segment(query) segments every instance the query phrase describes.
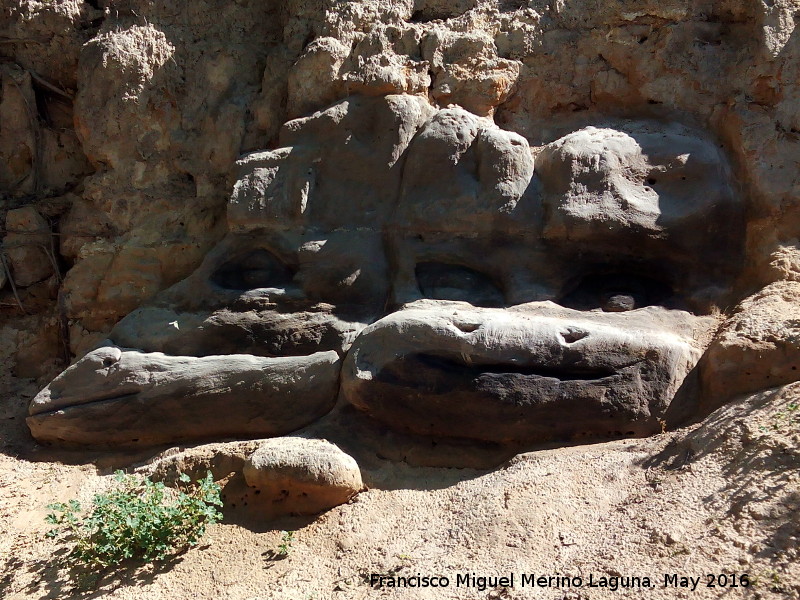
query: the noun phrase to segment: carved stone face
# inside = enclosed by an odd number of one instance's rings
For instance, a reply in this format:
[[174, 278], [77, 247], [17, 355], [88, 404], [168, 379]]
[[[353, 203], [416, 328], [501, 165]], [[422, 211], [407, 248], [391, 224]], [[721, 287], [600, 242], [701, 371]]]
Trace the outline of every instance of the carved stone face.
[[701, 313], [737, 262], [741, 220], [724, 157], [710, 140], [682, 125], [632, 121], [615, 127], [580, 129], [544, 147], [534, 159], [525, 139], [457, 110], [441, 110], [411, 144], [389, 252], [395, 265], [394, 294], [401, 308], [362, 331], [346, 358], [341, 391], [348, 401], [386, 423], [422, 434], [505, 442], [525, 442], [654, 433], [691, 412], [692, 391], [686, 378], [698, 361], [717, 321]]
[[[307, 425], [328, 412], [336, 402], [342, 357], [361, 329], [384, 313], [389, 292], [389, 274], [383, 246], [383, 227], [396, 197], [406, 145], [434, 110], [422, 99], [407, 95], [384, 98], [352, 98], [307, 118], [287, 122], [281, 134], [281, 149], [248, 155], [240, 163], [240, 174], [228, 207], [229, 232], [190, 277], [158, 295], [152, 303], [126, 316], [110, 334], [109, 348], [98, 349], [71, 366], [33, 400], [28, 424], [37, 439], [98, 445], [167, 443], [188, 440], [282, 435]], [[228, 373], [227, 361], [240, 361], [237, 374]], [[174, 381], [186, 382], [165, 394], [165, 385]]]
[[581, 129], [534, 151], [524, 138], [460, 109], [433, 110], [423, 99], [409, 96], [349, 100], [285, 126], [280, 149], [245, 157], [228, 211], [230, 232], [193, 275], [125, 318], [111, 334], [115, 346], [96, 350], [63, 373], [33, 401], [29, 423], [37, 438], [97, 444], [170, 442], [187, 439], [284, 434], [313, 421], [332, 408], [338, 396], [390, 426], [420, 434], [501, 442], [525, 442], [654, 433], [692, 412], [691, 374], [717, 321], [703, 313], [727, 287], [738, 265], [742, 233], [741, 213], [725, 157], [708, 137], [683, 125], [651, 121], [615, 123]]

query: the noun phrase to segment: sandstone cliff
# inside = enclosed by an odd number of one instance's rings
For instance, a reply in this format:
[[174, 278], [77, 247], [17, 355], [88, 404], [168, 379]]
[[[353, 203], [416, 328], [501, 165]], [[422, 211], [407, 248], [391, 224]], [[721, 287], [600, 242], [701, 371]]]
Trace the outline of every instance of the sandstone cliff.
[[[455, 105], [526, 137], [533, 151], [573, 130], [611, 117], [689, 120], [715, 137], [730, 157], [747, 211], [746, 255], [731, 304], [774, 282], [798, 279], [797, 251], [798, 65], [794, 2], [604, 2], [590, 8], [582, 2], [199, 2], [182, 11], [165, 2], [121, 2], [4, 2], [0, 24], [3, 82], [0, 109], [4, 238], [3, 321], [4, 350], [23, 376], [53, 375], [53, 362], [79, 356], [103, 338], [120, 318], [192, 271], [227, 228], [223, 212], [236, 176], [235, 162], [242, 153], [275, 146], [281, 125], [351, 95], [411, 94], [436, 107]], [[745, 349], [756, 341], [731, 331], [723, 344]], [[794, 379], [792, 371], [769, 375], [776, 384]], [[756, 364], [736, 377], [763, 378]], [[754, 381], [740, 381], [740, 390], [758, 388]], [[790, 354], [790, 334], [779, 336]], [[35, 316], [23, 316], [19, 304]]]

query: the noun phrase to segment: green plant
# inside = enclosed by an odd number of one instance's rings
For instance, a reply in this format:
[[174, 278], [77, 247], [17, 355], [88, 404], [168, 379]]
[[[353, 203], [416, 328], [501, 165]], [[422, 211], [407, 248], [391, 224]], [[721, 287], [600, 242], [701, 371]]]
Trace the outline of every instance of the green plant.
[[[789, 402], [783, 410], [777, 411], [774, 415], [771, 425], [771, 429], [775, 431], [780, 431], [795, 426], [800, 425], [800, 403], [796, 402]], [[768, 427], [762, 425], [758, 427], [760, 431], [765, 432], [769, 431]]]
[[765, 587], [771, 591], [777, 593], [783, 593], [786, 591], [784, 587], [782, 579], [779, 573], [773, 570], [765, 570], [750, 576], [751, 585], [756, 588]]
[[144, 562], [160, 560], [196, 544], [204, 534], [207, 525], [219, 521], [222, 515], [217, 507], [222, 505], [219, 485], [214, 482], [211, 473], [194, 485], [186, 474], [180, 474], [178, 489], [169, 488], [162, 483], [117, 471], [113, 487], [109, 491], [95, 495], [89, 510], [85, 512], [77, 500], [49, 505], [51, 512], [46, 518], [47, 522], [55, 526], [47, 535], [73, 545], [66, 559], [75, 566], [107, 567], [116, 565], [128, 559]]
[[292, 544], [294, 540], [295, 531], [282, 531], [281, 542], [278, 547], [278, 556], [284, 557], [288, 556], [291, 550]]
[[413, 556], [403, 553], [405, 554], [397, 554], [396, 557], [404, 561], [411, 562], [415, 560]]

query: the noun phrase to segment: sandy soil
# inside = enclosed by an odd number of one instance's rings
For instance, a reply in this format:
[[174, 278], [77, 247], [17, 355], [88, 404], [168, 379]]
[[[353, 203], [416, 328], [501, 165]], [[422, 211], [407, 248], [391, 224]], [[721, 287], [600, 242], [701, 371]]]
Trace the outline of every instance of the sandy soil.
[[[31, 381], [3, 377], [0, 420], [0, 597], [10, 600], [89, 598], [138, 599], [231, 599], [485, 598], [588, 599], [623, 598], [800, 598], [800, 384], [749, 397], [721, 409], [702, 424], [652, 438], [527, 452], [490, 471], [414, 467], [390, 462], [368, 480], [384, 482], [316, 519], [293, 517], [265, 523], [226, 507], [226, 521], [211, 528], [203, 544], [164, 564], [123, 568], [111, 573], [72, 578], [59, 560], [65, 550], [44, 537], [46, 504], [77, 497], [85, 500], [108, 483], [114, 467], [141, 463], [147, 456], [78, 454], [37, 447], [24, 426], [24, 407], [37, 388]], [[372, 576], [448, 577], [446, 588], [377, 588], [368, 583]], [[530, 575], [581, 578], [581, 585], [543, 587], [521, 579]], [[708, 587], [709, 576], [724, 575], [750, 575], [750, 587]], [[482, 587], [479, 580], [458, 581], [465, 575], [500, 577], [514, 573], [514, 587]], [[275, 559], [282, 529], [296, 532], [287, 558]], [[653, 587], [620, 587], [648, 579]], [[699, 578], [696, 590], [685, 578]], [[665, 586], [665, 575], [678, 577]]]

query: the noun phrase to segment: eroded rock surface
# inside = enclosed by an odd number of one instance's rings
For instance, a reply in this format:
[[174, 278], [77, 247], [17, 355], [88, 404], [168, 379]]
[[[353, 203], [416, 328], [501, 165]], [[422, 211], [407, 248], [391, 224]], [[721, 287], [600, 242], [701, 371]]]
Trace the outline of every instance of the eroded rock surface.
[[248, 485], [261, 493], [263, 500], [281, 504], [285, 512], [299, 514], [315, 514], [346, 502], [364, 488], [358, 465], [354, 459], [329, 441], [294, 437], [285, 437], [263, 441], [248, 458], [242, 471]]
[[280, 435], [298, 429], [326, 413], [335, 403], [340, 361], [335, 352], [321, 352], [305, 357], [260, 358], [248, 355], [209, 356], [200, 358], [175, 356], [124, 349], [111, 345], [93, 351], [61, 374], [31, 402], [28, 424], [34, 436], [43, 441], [101, 445], [150, 445], [184, 440]]
[[703, 398], [709, 410], [718, 407], [735, 396], [783, 385], [796, 381], [800, 378], [800, 315], [797, 308], [800, 301], [800, 283], [786, 281], [770, 285], [741, 302], [720, 329], [703, 360], [700, 369], [704, 389]]
[[[741, 208], [725, 158], [707, 138], [684, 125], [629, 121], [623, 129], [582, 129], [545, 147], [535, 161], [527, 139], [458, 108], [435, 110], [415, 96], [387, 96], [383, 98], [351, 98], [306, 118], [290, 121], [283, 129], [284, 148], [245, 156], [228, 208], [230, 231], [194, 273], [121, 321], [110, 335], [116, 343], [145, 351], [122, 353], [122, 371], [152, 382], [151, 406], [181, 406], [180, 389], [214, 375], [189, 366], [232, 363], [225, 381], [255, 381], [252, 375], [237, 374], [236, 361], [259, 361], [254, 357], [295, 357], [296, 380], [311, 377], [299, 368], [322, 352], [347, 358], [341, 377], [341, 398], [394, 428], [424, 435], [510, 443], [652, 434], [693, 414], [696, 402], [693, 370], [717, 321], [702, 314], [706, 304], [726, 293], [701, 275], [711, 269], [721, 286], [740, 256]], [[96, 382], [98, 358], [91, 353], [70, 369], [90, 372], [61, 404], [52, 402], [73, 379], [68, 371], [33, 403], [31, 420], [37, 437], [92, 442], [91, 436], [79, 432], [81, 417], [129, 432], [154, 417], [123, 397], [109, 401], [107, 387], [123, 387], [111, 376]], [[246, 421], [212, 414], [213, 393], [188, 427], [175, 432], [175, 439], [206, 438], [224, 430], [229, 436], [267, 433]], [[319, 407], [333, 405], [340, 361], [332, 359], [314, 397]], [[685, 255], [724, 249], [727, 259], [696, 266]], [[291, 382], [270, 389], [272, 403], [294, 404]], [[145, 435], [133, 432], [125, 442], [169, 441], [168, 433]], [[140, 416], [135, 427], [120, 425], [120, 405]], [[713, 215], [729, 215], [729, 227], [718, 237]], [[656, 172], [666, 184], [661, 194], [646, 185]], [[217, 404], [224, 412], [246, 385]], [[323, 414], [317, 408], [296, 422], [300, 426]], [[704, 202], [689, 199], [696, 183]], [[203, 357], [166, 359], [162, 353]], [[72, 432], [57, 423], [68, 419]], [[161, 380], [146, 374], [166, 372]]]
[[597, 253], [603, 251], [640, 259], [652, 256], [669, 261], [694, 280], [694, 285], [713, 285], [714, 279], [732, 275], [739, 266], [734, 255], [742, 245], [743, 216], [741, 204], [735, 197], [732, 177], [726, 158], [713, 141], [700, 133], [675, 123], [627, 122], [615, 128], [587, 127], [547, 145], [537, 157], [536, 169], [543, 182], [542, 202], [546, 216], [542, 237], [557, 242], [568, 239], [574, 249]]
[[[341, 374], [341, 397], [393, 427], [436, 436], [532, 442], [586, 435], [645, 434], [707, 410], [732, 392], [794, 380], [790, 335], [796, 298], [781, 286], [798, 279], [799, 62], [793, 3], [619, 2], [577, 3], [472, 1], [267, 3], [202, 1], [189, 7], [133, 0], [116, 5], [16, 0], [0, 14], [2, 96], [0, 103], [2, 212], [33, 201], [48, 225], [54, 278], [46, 273], [42, 255], [25, 263], [31, 285], [15, 291], [2, 286], [2, 306], [45, 311], [36, 323], [78, 359], [73, 370], [92, 374], [78, 385], [65, 374], [40, 395], [52, 399], [67, 380], [69, 404], [31, 416], [37, 437], [114, 444], [98, 423], [143, 430], [155, 414], [130, 401], [119, 414], [108, 388], [125, 387], [96, 367], [96, 346], [110, 336], [135, 381], [155, 373], [164, 406], [183, 407], [170, 382], [199, 389], [211, 375], [193, 365], [207, 365], [224, 380], [224, 361], [308, 361], [325, 354]], [[265, 435], [239, 420], [223, 428], [224, 403], [174, 434], [174, 440], [221, 435]], [[726, 322], [702, 364], [703, 389], [695, 391], [696, 365], [720, 320]], [[120, 443], [171, 441], [166, 428], [153, 437], [120, 434]], [[287, 403], [294, 392], [277, 386], [265, 403]], [[763, 375], [763, 352], [777, 355], [777, 375]], [[336, 382], [317, 406], [324, 413], [336, 397]], [[461, 391], [440, 405], [435, 400], [444, 387]], [[728, 378], [738, 362], [759, 367]], [[30, 333], [19, 330], [18, 363]], [[475, 423], [492, 418], [482, 435]]]
[[479, 309], [465, 303], [418, 301], [366, 328], [353, 347], [344, 366], [342, 392], [348, 401], [390, 425], [423, 434], [504, 442], [652, 434], [666, 426], [668, 409], [675, 395], [703, 352], [692, 336], [714, 325], [715, 320], [657, 308], [643, 309], [624, 314], [583, 313], [540, 302], [506, 309]]
[[3, 247], [15, 284], [21, 287], [28, 287], [47, 278], [54, 273], [55, 259], [53, 251], [51, 230], [46, 220], [31, 206], [12, 210], [7, 213], [5, 226], [7, 233], [3, 241]]

